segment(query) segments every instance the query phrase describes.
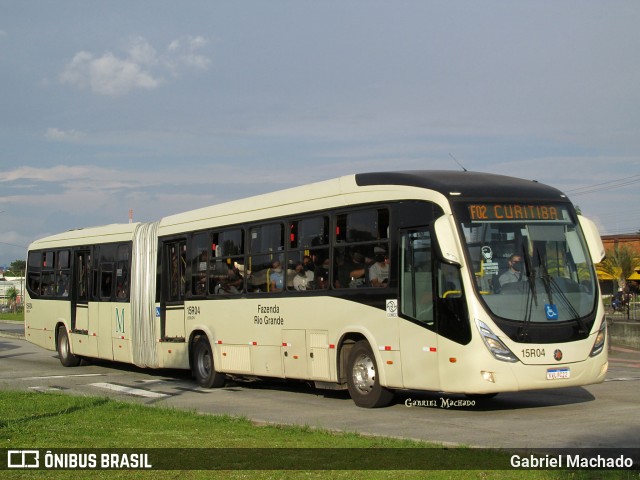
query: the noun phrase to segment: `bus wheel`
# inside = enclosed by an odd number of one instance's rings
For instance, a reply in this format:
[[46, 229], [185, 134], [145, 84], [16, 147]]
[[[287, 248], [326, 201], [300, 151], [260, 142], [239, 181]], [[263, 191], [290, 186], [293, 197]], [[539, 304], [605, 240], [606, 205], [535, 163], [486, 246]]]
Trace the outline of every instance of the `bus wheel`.
[[351, 350], [348, 361], [348, 389], [351, 397], [357, 406], [365, 408], [373, 408], [386, 406], [392, 402], [394, 396], [393, 392], [381, 386], [379, 382], [377, 367], [374, 355], [369, 344], [365, 339], [356, 343]]
[[225, 375], [215, 371], [213, 361], [213, 353], [209, 342], [206, 337], [200, 337], [197, 341], [194, 348], [192, 370], [198, 384], [205, 388], [216, 388], [224, 386], [225, 380]]
[[66, 367], [74, 367], [79, 365], [82, 359], [71, 352], [69, 338], [65, 327], [62, 325], [58, 327], [57, 344], [57, 351], [62, 365]]

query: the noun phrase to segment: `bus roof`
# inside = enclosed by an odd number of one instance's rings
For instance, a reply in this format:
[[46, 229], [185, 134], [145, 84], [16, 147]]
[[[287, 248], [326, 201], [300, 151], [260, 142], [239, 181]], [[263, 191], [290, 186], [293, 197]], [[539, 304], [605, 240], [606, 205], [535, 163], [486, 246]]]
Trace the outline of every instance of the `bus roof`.
[[85, 245], [126, 241], [131, 240], [136, 227], [139, 223], [124, 223], [122, 224], [115, 224], [93, 227], [76, 229], [53, 235], [36, 240], [29, 246], [29, 250], [33, 250], [47, 248], [54, 248], [71, 244]]
[[400, 185], [431, 189], [439, 192], [448, 197], [453, 193], [463, 198], [470, 198], [486, 196], [490, 192], [499, 192], [499, 197], [532, 197], [542, 200], [562, 200], [567, 199], [562, 192], [545, 184], [541, 184], [534, 180], [527, 180], [509, 176], [479, 172], [442, 170], [440, 171], [409, 171], [364, 173], [355, 175], [356, 183], [360, 186], [387, 185]]
[[[409, 187], [429, 189], [447, 198], [471, 199], [486, 196], [492, 192], [499, 192], [499, 196], [518, 198], [529, 197], [541, 200], [566, 201], [566, 197], [557, 189], [534, 181], [501, 175], [468, 171], [426, 170], [379, 172], [353, 174], [329, 180], [245, 198], [164, 217], [160, 221], [160, 229], [167, 233], [180, 231], [182, 225], [200, 222], [206, 223], [215, 217], [217, 222], [224, 222], [224, 218], [233, 216], [235, 222], [251, 219], [258, 210], [276, 209], [281, 211], [270, 211], [276, 216], [280, 215], [286, 208], [296, 204], [304, 204], [304, 211], [322, 210], [332, 203], [328, 199], [351, 193], [357, 193], [363, 187], [387, 186], [392, 187]], [[79, 244], [105, 243], [132, 240], [137, 223], [125, 223], [72, 230], [40, 239], [33, 242], [28, 249], [49, 248], [66, 245], [72, 241]], [[341, 199], [337, 203], [348, 203]]]
[[[254, 220], [258, 211], [263, 211], [268, 216], [279, 216], [288, 214], [300, 208], [305, 211], [322, 210], [332, 206], [347, 204], [351, 201], [344, 197], [332, 202], [331, 198], [371, 191], [371, 187], [390, 187], [389, 190], [396, 190], [395, 196], [399, 195], [400, 187], [411, 187], [431, 190], [439, 197], [462, 199], [482, 198], [494, 192], [502, 198], [524, 198], [529, 197], [544, 201], [566, 201], [566, 197], [558, 190], [535, 181], [494, 174], [464, 171], [448, 171], [444, 170], [425, 171], [411, 171], [381, 172], [354, 174], [316, 183], [291, 188], [197, 209], [163, 218], [160, 223], [161, 234], [179, 233], [187, 223], [194, 229], [209, 227], [211, 223], [224, 223], [224, 218], [233, 216], [233, 224]], [[364, 201], [365, 197], [359, 197]]]

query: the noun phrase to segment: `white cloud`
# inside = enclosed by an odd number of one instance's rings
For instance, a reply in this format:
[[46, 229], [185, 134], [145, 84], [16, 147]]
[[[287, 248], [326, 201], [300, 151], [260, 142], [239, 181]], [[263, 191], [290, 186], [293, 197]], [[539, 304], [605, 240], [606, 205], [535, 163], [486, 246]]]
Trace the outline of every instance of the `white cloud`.
[[[168, 191], [174, 189], [178, 186], [209, 186], [213, 184], [211, 178], [206, 176], [194, 176], [192, 171], [183, 171], [177, 172], [172, 169], [158, 169], [153, 171], [125, 170], [114, 168], [106, 168], [93, 165], [57, 165], [47, 168], [39, 168], [28, 166], [23, 166], [9, 171], [0, 171], [0, 183], [9, 183], [16, 184], [22, 181], [37, 181], [61, 187], [67, 192], [86, 192], [90, 194], [100, 191], [120, 191], [128, 193], [150, 188], [160, 191]], [[247, 175], [244, 170], [240, 170], [231, 165], [216, 165], [216, 185], [266, 185], [272, 181], [275, 190], [282, 180], [268, 167], [254, 169], [255, 175]]]
[[88, 88], [95, 94], [117, 97], [125, 95], [137, 89], [155, 89], [164, 83], [164, 74], [167, 70], [177, 76], [183, 68], [202, 70], [206, 70], [212, 61], [205, 55], [197, 52], [209, 43], [203, 36], [188, 37], [170, 42], [165, 54], [158, 54], [157, 50], [144, 38], [139, 36], [132, 39], [123, 56], [118, 56], [111, 52], [105, 52], [100, 56], [84, 51], [78, 52], [62, 71], [59, 81], [81, 88]]
[[192, 37], [192, 36], [182, 38], [173, 40], [167, 48], [167, 53], [165, 60], [167, 67], [172, 70], [174, 74], [178, 74], [181, 67], [185, 67], [200, 70], [207, 70], [211, 63], [210, 58], [198, 52], [205, 47], [209, 43], [207, 39], [201, 36]]
[[[95, 93], [110, 96], [122, 96], [137, 88], [153, 89], [161, 83], [161, 78], [155, 78], [151, 72], [144, 70], [139, 62], [140, 58], [133, 58], [121, 59], [108, 52], [97, 58], [92, 54], [83, 51], [76, 54], [72, 60], [65, 68], [60, 77], [61, 83], [68, 83], [83, 88], [89, 87]], [[144, 52], [133, 52], [140, 55]]]
[[156, 50], [142, 37], [137, 37], [132, 40], [129, 50], [129, 58], [134, 62], [143, 65], [151, 66], [157, 64], [158, 60], [158, 56]]
[[94, 167], [86, 166], [76, 166], [59, 165], [49, 168], [41, 168], [24, 166], [11, 170], [0, 172], [0, 182], [10, 182], [22, 180], [36, 180], [55, 183], [65, 179], [82, 177], [92, 174]]
[[83, 132], [73, 129], [65, 131], [54, 127], [46, 129], [45, 138], [50, 141], [73, 142], [82, 140], [86, 136]]

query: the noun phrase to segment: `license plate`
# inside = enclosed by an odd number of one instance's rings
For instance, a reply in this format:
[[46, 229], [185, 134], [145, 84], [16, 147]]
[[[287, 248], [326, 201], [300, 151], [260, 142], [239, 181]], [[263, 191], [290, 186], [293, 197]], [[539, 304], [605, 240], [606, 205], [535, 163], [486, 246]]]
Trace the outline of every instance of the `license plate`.
[[549, 369], [547, 370], [547, 374], [546, 376], [547, 380], [566, 379], [570, 378], [570, 369], [568, 368], [558, 368], [554, 369]]

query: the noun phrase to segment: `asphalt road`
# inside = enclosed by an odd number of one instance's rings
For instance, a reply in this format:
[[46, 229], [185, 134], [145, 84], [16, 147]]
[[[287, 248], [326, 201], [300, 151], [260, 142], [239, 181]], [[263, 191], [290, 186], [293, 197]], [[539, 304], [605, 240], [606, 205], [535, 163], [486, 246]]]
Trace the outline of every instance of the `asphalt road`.
[[[610, 370], [605, 383], [586, 387], [502, 394], [490, 400], [476, 401], [475, 405], [451, 406], [447, 402], [467, 399], [462, 396], [449, 396], [437, 393], [397, 392], [395, 404], [387, 408], [370, 410], [356, 407], [346, 393], [316, 390], [301, 382], [230, 380], [224, 388], [208, 390], [198, 387], [187, 372], [143, 370], [127, 365], [105, 362], [72, 368], [62, 368], [55, 352], [43, 350], [21, 339], [19, 330], [11, 333], [4, 324], [0, 327], [0, 389], [65, 392], [69, 394], [103, 396], [152, 405], [170, 406], [214, 414], [227, 414], [247, 417], [259, 423], [294, 424], [348, 432], [425, 440], [443, 444], [504, 448], [640, 448], [640, 351], [613, 347], [610, 356]], [[406, 406], [407, 399], [422, 401], [423, 406]]]

